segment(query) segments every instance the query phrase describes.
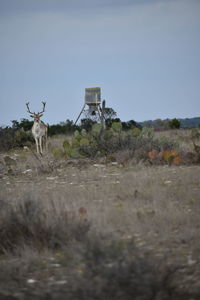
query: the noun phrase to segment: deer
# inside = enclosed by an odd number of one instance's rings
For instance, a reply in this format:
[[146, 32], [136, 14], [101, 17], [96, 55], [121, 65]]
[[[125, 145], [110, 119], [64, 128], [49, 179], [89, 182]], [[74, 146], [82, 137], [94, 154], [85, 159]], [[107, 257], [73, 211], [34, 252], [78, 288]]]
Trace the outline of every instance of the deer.
[[41, 155], [43, 154], [43, 143], [45, 146], [47, 150], [47, 132], [48, 128], [40, 119], [45, 111], [45, 108], [46, 102], [42, 102], [43, 106], [42, 111], [37, 113], [33, 112], [30, 111], [29, 106], [29, 102], [26, 103], [27, 109], [27, 111], [30, 115], [30, 117], [34, 118], [34, 123], [32, 127], [32, 133], [34, 137], [35, 140], [37, 153]]

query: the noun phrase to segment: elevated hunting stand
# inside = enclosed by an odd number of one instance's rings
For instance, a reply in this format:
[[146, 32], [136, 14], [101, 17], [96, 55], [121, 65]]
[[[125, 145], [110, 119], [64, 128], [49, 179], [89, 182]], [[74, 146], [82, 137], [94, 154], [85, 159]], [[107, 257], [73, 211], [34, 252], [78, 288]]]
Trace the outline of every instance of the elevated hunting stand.
[[102, 105], [101, 102], [101, 89], [98, 87], [94, 87], [96, 88], [86, 88], [85, 91], [85, 101], [82, 109], [78, 117], [75, 122], [75, 126], [76, 125], [80, 117], [83, 112], [87, 112], [87, 115], [90, 117], [97, 115], [98, 115], [100, 123], [102, 124], [102, 128], [106, 127], [105, 126], [104, 112], [105, 106], [105, 100], [102, 101]]

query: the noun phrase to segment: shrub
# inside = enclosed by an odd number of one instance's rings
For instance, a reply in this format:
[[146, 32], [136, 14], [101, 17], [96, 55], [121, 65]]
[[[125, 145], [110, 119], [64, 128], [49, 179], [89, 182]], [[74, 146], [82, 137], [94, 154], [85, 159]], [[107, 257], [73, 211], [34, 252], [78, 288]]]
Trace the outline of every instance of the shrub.
[[143, 137], [152, 138], [154, 137], [154, 130], [150, 128], [145, 127], [143, 128], [142, 129], [141, 134]]
[[194, 152], [187, 152], [183, 154], [183, 162], [186, 164], [193, 164], [198, 163], [198, 157], [196, 153]]
[[24, 145], [30, 146], [30, 144], [34, 142], [33, 136], [32, 136], [31, 132], [27, 132], [22, 129], [16, 129], [8, 127], [4, 128], [1, 127], [0, 130], [0, 151], [8, 151], [12, 149], [17, 147], [21, 147], [26, 146]]
[[88, 141], [86, 137], [82, 137], [79, 133], [74, 136], [74, 137], [71, 144], [66, 140], [63, 142], [62, 148], [56, 148], [52, 149], [52, 153], [53, 155], [56, 159], [65, 158], [77, 158], [81, 157], [79, 150], [80, 145], [82, 144], [84, 145], [88, 143]]
[[66, 140], [64, 140], [63, 145], [63, 147], [65, 151], [69, 150], [70, 146], [70, 143]]
[[15, 130], [9, 127], [3, 128], [1, 126], [0, 131], [0, 151], [7, 151], [13, 148], [15, 144]]
[[74, 121], [66, 120], [65, 122], [61, 122], [58, 124], [54, 125], [50, 125], [48, 128], [48, 135], [51, 136], [61, 134], [73, 134], [76, 129], [77, 131], [78, 126], [74, 125], [73, 122]]
[[166, 163], [170, 165], [171, 164], [179, 165], [183, 160], [180, 156], [180, 155], [179, 151], [175, 150], [171, 150], [163, 151], [159, 152], [155, 150], [151, 150], [153, 151], [148, 152], [148, 157], [152, 163], [156, 164], [161, 163]]
[[31, 145], [29, 144], [34, 142], [34, 139], [31, 132], [29, 131], [27, 132], [23, 130], [17, 130], [15, 133], [15, 147], [22, 147], [28, 145], [28, 146]]
[[62, 149], [58, 148], [54, 148], [53, 150], [52, 148], [52, 152], [53, 156], [57, 159], [62, 158], [65, 156], [65, 153]]
[[179, 129], [180, 127], [180, 121], [177, 119], [175, 118], [169, 121], [169, 125], [170, 129]]
[[197, 139], [199, 139], [200, 137], [200, 130], [197, 128], [193, 128], [191, 131], [191, 138], [192, 140]]
[[88, 138], [84, 137], [82, 137], [80, 141], [80, 146], [88, 146], [90, 143]]
[[93, 125], [91, 131], [92, 134], [96, 136], [99, 136], [100, 133], [102, 128], [101, 124], [97, 123]]
[[135, 128], [129, 131], [129, 133], [134, 137], [139, 137], [141, 133], [141, 129], [137, 128]]
[[13, 252], [19, 247], [21, 247], [25, 244], [30, 245], [34, 248], [39, 250], [44, 248], [55, 249], [68, 244], [71, 241], [75, 239], [79, 240], [85, 237], [90, 227], [89, 223], [84, 219], [76, 217], [76, 214], [71, 215], [64, 207], [57, 205], [56, 212], [55, 209], [56, 202], [52, 201], [48, 201], [48, 211], [43, 202], [37, 201], [27, 198], [20, 202], [16, 203], [16, 207], [12, 203], [7, 204], [2, 201], [0, 203], [4, 209], [0, 209], [0, 253]]
[[122, 126], [123, 130], [130, 130], [136, 128], [140, 129], [142, 128], [140, 124], [139, 125], [136, 121], [132, 120], [129, 120], [131, 121], [123, 122], [122, 121]]
[[83, 119], [81, 119], [81, 128], [86, 130], [87, 132], [90, 131], [91, 131], [92, 127], [96, 122], [91, 119], [87, 118]]
[[[128, 153], [130, 159], [134, 158], [136, 162], [143, 160], [149, 160], [153, 163], [172, 163], [175, 157], [181, 156], [179, 154], [175, 154], [174, 149], [178, 148], [175, 142], [164, 136], [154, 140], [154, 131], [150, 128], [143, 128], [141, 131], [139, 128], [135, 128], [128, 131], [122, 131], [122, 126], [121, 122], [113, 122], [110, 129], [105, 130], [103, 139], [100, 137], [101, 133], [101, 124], [93, 124], [91, 131], [87, 133], [86, 131], [80, 133], [76, 131], [70, 145], [66, 140], [63, 144], [63, 149], [59, 150], [54, 150], [53, 153], [56, 158], [62, 157], [69, 158], [69, 157], [76, 158], [83, 156], [88, 157], [111, 156], [116, 152], [119, 159], [119, 151], [123, 151], [122, 157], [124, 157], [124, 153], [126, 153], [126, 161], [128, 160], [127, 153]], [[174, 161], [175, 164], [180, 164], [182, 160], [181, 158], [176, 158]], [[122, 161], [123, 159], [118, 160]]]
[[176, 150], [167, 150], [169, 151], [165, 151], [161, 152], [161, 156], [165, 162], [168, 162], [166, 163], [171, 164], [172, 162], [176, 162], [174, 163], [179, 162], [179, 164], [181, 160], [179, 156], [179, 152]]
[[78, 148], [71, 148], [68, 153], [69, 155], [69, 157], [74, 158], [80, 158], [81, 156], [81, 155]]
[[180, 163], [184, 160], [179, 156], [177, 156], [173, 158], [172, 163], [176, 165], [182, 164]]
[[122, 129], [122, 123], [120, 122], [113, 122], [111, 127], [113, 131], [117, 133], [121, 133]]
[[148, 152], [148, 155], [149, 159], [154, 160], [158, 158], [158, 152], [155, 150], [151, 150], [153, 151]]
[[17, 120], [13, 120], [12, 123], [12, 128], [15, 129], [20, 130], [18, 129], [23, 129], [25, 131], [30, 131], [32, 127], [34, 122], [32, 121], [28, 121], [30, 120], [24, 118], [20, 120], [22, 121], [18, 122]]
[[156, 139], [153, 141], [154, 147], [155, 148], [159, 151], [166, 151], [171, 150], [175, 148], [178, 148], [179, 147], [178, 143], [173, 140], [172, 140], [165, 136], [161, 136], [157, 139]]

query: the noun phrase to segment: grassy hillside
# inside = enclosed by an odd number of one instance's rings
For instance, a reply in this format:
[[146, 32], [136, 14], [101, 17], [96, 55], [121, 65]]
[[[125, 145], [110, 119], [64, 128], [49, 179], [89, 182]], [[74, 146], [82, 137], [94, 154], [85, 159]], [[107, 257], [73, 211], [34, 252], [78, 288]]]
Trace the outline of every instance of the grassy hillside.
[[[140, 123], [141, 126], [146, 127], [151, 127], [159, 129], [167, 129], [170, 119], [166, 119], [162, 120], [160, 119], [156, 119], [158, 120], [151, 120], [145, 121]], [[188, 129], [195, 128], [200, 126], [200, 117], [196, 117], [194, 118], [190, 118], [178, 119], [180, 122], [180, 128], [184, 129]]]

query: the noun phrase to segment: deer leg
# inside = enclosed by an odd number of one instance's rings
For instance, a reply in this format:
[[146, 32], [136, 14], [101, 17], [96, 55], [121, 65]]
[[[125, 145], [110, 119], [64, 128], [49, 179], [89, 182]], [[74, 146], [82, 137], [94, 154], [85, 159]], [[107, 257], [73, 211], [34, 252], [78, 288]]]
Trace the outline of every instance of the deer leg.
[[42, 137], [40, 137], [39, 140], [40, 153], [42, 156]]
[[47, 134], [46, 132], [45, 137], [45, 148], [47, 153], [48, 148], [47, 139], [48, 139]]
[[37, 153], [39, 153], [39, 149], [38, 140], [39, 139], [35, 138], [36, 145]]

